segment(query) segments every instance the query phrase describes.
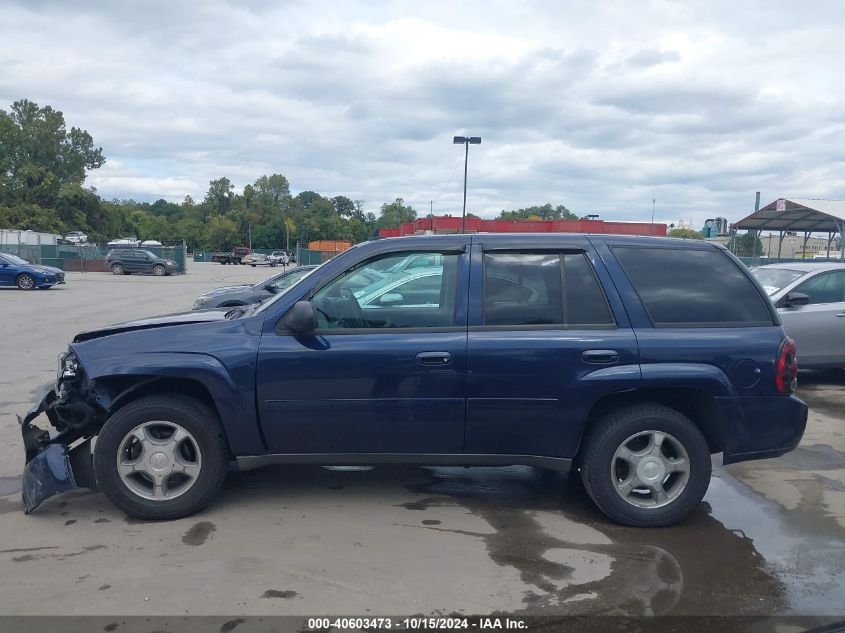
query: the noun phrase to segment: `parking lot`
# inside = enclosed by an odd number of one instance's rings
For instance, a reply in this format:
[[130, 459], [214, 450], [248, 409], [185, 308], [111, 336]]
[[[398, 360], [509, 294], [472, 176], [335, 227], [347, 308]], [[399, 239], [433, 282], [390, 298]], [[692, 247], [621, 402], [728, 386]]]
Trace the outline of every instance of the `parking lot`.
[[50, 500], [29, 517], [21, 511], [20, 482], [23, 454], [16, 418], [54, 381], [57, 355], [78, 331], [136, 318], [188, 310], [197, 294], [217, 286], [258, 281], [272, 274], [270, 269], [191, 263], [188, 275], [163, 278], [69, 273], [67, 286], [44, 291], [0, 290], [3, 327], [0, 349], [4, 369], [0, 382], [0, 609], [5, 614], [407, 614], [488, 613], [496, 611], [537, 615], [595, 613], [634, 614], [837, 614], [845, 601], [845, 370], [801, 373], [799, 394], [812, 406], [802, 446], [781, 458], [716, 468], [708, 495], [690, 520], [671, 528], [645, 530], [614, 526], [593, 507], [576, 481], [523, 466], [500, 469], [382, 467], [364, 468], [277, 467], [229, 476], [222, 493], [209, 509], [189, 518], [160, 524], [128, 520], [98, 493], [78, 492]]

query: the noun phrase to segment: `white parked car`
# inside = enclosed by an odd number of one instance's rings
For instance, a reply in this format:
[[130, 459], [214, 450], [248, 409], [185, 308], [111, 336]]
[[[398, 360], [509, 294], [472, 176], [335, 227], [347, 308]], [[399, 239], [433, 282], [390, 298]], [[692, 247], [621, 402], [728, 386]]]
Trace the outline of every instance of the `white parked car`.
[[257, 253], [252, 253], [245, 256], [241, 259], [241, 263], [247, 265], [247, 264], [253, 267], [260, 265], [268, 265], [272, 267], [276, 267], [276, 261], [265, 254]]
[[796, 341], [801, 368], [845, 367], [845, 263], [815, 262], [767, 264], [752, 270], [776, 307], [788, 335]]
[[286, 266], [291, 263], [290, 255], [286, 251], [282, 250], [275, 250], [270, 254], [269, 258], [274, 261], [278, 264]]
[[139, 245], [139, 241], [133, 237], [128, 238], [121, 238], [109, 241], [107, 244], [108, 247], [133, 247]]
[[88, 241], [88, 235], [81, 231], [70, 231], [65, 235], [64, 239], [72, 243], [79, 244], [84, 243]]

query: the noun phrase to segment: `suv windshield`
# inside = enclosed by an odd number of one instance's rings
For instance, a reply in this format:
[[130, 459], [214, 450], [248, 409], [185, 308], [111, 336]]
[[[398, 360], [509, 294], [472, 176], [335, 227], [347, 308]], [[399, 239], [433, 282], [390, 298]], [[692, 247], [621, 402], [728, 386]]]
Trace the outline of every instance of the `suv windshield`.
[[782, 268], [758, 268], [751, 271], [763, 287], [767, 294], [772, 295], [793, 282], [807, 273], [804, 271]]

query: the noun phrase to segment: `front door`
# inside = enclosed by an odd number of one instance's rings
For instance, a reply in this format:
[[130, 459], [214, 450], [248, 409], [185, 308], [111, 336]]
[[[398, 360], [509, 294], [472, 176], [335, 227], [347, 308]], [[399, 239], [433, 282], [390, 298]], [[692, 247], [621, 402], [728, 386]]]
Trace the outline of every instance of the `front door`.
[[577, 449], [583, 425], [592, 404], [609, 390], [622, 390], [638, 386], [640, 379], [637, 342], [622, 310], [615, 319], [594, 268], [595, 259], [586, 239], [573, 236], [566, 248], [534, 249], [516, 241], [510, 248], [474, 249], [471, 287], [483, 287], [483, 293], [473, 294], [468, 339], [468, 392], [465, 452], [469, 453], [529, 455], [571, 458]]
[[796, 341], [799, 362], [799, 366], [803, 363], [816, 366], [826, 365], [835, 366], [845, 366], [845, 269], [817, 274], [795, 288], [795, 292], [806, 294], [811, 302], [807, 305], [778, 309], [788, 335]]
[[263, 429], [271, 453], [461, 453], [465, 418], [466, 356], [466, 299], [469, 256], [461, 252], [442, 253], [441, 265], [390, 272], [406, 255], [408, 251], [379, 257], [354, 266], [314, 292], [311, 299], [318, 316], [318, 328], [312, 335], [298, 336], [282, 331], [263, 334], [258, 357], [257, 389]]

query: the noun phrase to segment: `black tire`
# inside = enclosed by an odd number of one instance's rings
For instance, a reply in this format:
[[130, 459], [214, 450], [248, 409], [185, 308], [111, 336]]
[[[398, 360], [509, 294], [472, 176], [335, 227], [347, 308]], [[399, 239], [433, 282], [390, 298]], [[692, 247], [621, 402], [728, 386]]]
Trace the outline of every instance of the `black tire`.
[[256, 267], [256, 264], [251, 264], [251, 267]]
[[[624, 525], [635, 527], [657, 527], [670, 525], [683, 519], [700, 503], [709, 485], [712, 467], [710, 451], [705, 438], [692, 421], [674, 409], [653, 402], [619, 408], [605, 415], [590, 429], [579, 456], [582, 480], [589, 495], [601, 511], [612, 520]], [[626, 440], [635, 434], [649, 430], [667, 433], [680, 443], [689, 458], [689, 472], [686, 484], [677, 496], [666, 505], [654, 508], [641, 508], [625, 500], [616, 490], [611, 470], [615, 452]]]
[[24, 273], [19, 275], [16, 279], [16, 284], [19, 289], [24, 290], [34, 290], [36, 287], [36, 282], [33, 276], [27, 273]]
[[161, 265], [157, 265], [153, 267], [152, 271], [155, 276], [166, 276], [166, 268]]
[[[171, 520], [191, 515], [205, 507], [220, 489], [228, 471], [230, 456], [218, 417], [211, 409], [195, 399], [178, 395], [153, 395], [138, 399], [121, 408], [106, 421], [97, 438], [94, 451], [94, 468], [98, 486], [114, 505], [132, 517], [147, 520]], [[147, 499], [133, 492], [122, 479], [117, 470], [117, 457], [126, 436], [139, 425], [151, 421], [165, 421], [179, 424], [193, 436], [201, 454], [201, 467], [193, 485], [182, 494], [172, 499], [158, 500]]]
[[111, 270], [114, 275], [121, 275], [125, 274], [125, 269], [123, 265], [118, 263], [115, 263], [111, 265]]

